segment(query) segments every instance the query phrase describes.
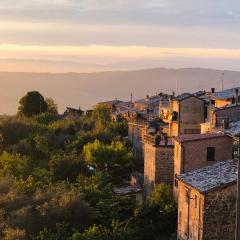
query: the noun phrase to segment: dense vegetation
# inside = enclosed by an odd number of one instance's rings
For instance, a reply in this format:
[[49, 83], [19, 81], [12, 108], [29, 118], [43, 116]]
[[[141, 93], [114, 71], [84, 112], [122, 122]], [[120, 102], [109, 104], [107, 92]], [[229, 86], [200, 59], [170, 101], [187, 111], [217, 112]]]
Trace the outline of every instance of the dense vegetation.
[[176, 214], [176, 207], [171, 195], [171, 190], [168, 186], [162, 185], [157, 186], [151, 198], [141, 203], [137, 203], [135, 199], [127, 196], [118, 196], [113, 193], [113, 186], [120, 186], [128, 180], [132, 169], [133, 157], [132, 150], [127, 140], [127, 122], [111, 122], [110, 109], [106, 106], [96, 106], [91, 115], [73, 116], [62, 116], [57, 113], [56, 105], [52, 99], [44, 99], [41, 94], [34, 92], [28, 94], [20, 100], [18, 116], [4, 117], [0, 118], [0, 238], [7, 240], [25, 239], [40, 240], [118, 240], [131, 239], [135, 240], [160, 239], [168, 239], [175, 230]]

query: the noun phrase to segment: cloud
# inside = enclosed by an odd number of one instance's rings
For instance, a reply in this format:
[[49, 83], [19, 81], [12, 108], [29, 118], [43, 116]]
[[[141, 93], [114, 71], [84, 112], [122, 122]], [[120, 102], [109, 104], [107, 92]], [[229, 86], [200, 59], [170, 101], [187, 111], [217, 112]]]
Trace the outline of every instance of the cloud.
[[[106, 0], [12, 0], [1, 0], [0, 11], [0, 43], [8, 49], [0, 48], [0, 57], [22, 58], [52, 58], [56, 60], [66, 58], [70, 60], [81, 59], [85, 56], [87, 60], [95, 58], [89, 55], [89, 51], [94, 46], [108, 47], [112, 52], [107, 56], [103, 50], [102, 56], [95, 55], [96, 59], [109, 57], [109, 60], [129, 58], [128, 50], [132, 47], [140, 47], [139, 52], [134, 52], [135, 56], [148, 57], [142, 54], [144, 46], [146, 52], [152, 49], [162, 49], [161, 56], [174, 56], [179, 53], [177, 49], [184, 49], [186, 54], [190, 54], [189, 49], [195, 49], [191, 54], [196, 53], [195, 58], [203, 53], [196, 50], [206, 48], [209, 52], [203, 51], [205, 56], [208, 52], [211, 59], [211, 54], [223, 56], [222, 50], [220, 54], [209, 49], [217, 49], [239, 48], [240, 36], [240, 4], [238, 0], [223, 0], [215, 1], [203, 0], [199, 1], [185, 0]], [[76, 55], [63, 53], [65, 46], [68, 51], [70, 47], [81, 49], [82, 54], [86, 50], [88, 54]], [[43, 51], [21, 51], [13, 46], [30, 46], [35, 46]], [[46, 54], [47, 47], [56, 46], [57, 52]], [[230, 49], [231, 56], [224, 56], [233, 59], [234, 52]], [[115, 49], [125, 50], [120, 53]], [[131, 49], [131, 58], [133, 54], [133, 49]], [[9, 51], [10, 46], [14, 48]], [[181, 52], [181, 56], [185, 55]]]
[[184, 0], [147, 0], [149, 1], [141, 0], [83, 0], [54, 0], [50, 1], [42, 0], [24, 0], [20, 1], [12, 0], [1, 0], [0, 14], [1, 18], [26, 19], [36, 21], [44, 21], [42, 20], [54, 21], [58, 20], [63, 21], [76, 21], [96, 23], [131, 23], [140, 24], [144, 23], [169, 26], [179, 26], [194, 25], [201, 26], [212, 25], [216, 26], [225, 25], [230, 26], [239, 23], [239, 19], [230, 16], [224, 13], [231, 12], [237, 15], [240, 11], [240, 5], [238, 0], [224, 0], [214, 1], [204, 0], [200, 1]]
[[15, 45], [0, 45], [1, 58], [27, 58], [32, 59], [36, 58], [49, 59], [63, 59], [76, 60], [89, 59], [94, 60], [98, 59], [105, 60], [103, 59], [114, 60], [128, 60], [151, 59], [155, 59], [172, 57], [204, 58], [219, 58], [236, 59], [240, 59], [240, 49], [229, 49], [207, 48], [164, 48], [156, 47], [134, 46], [99, 46], [95, 45], [83, 46], [39, 46], [31, 45], [33, 46]]

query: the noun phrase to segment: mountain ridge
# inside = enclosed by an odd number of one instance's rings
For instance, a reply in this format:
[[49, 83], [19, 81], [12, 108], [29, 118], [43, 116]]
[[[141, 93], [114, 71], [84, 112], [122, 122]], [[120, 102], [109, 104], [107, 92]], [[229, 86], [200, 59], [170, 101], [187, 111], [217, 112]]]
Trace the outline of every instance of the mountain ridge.
[[221, 90], [221, 82], [222, 72], [224, 72], [224, 88], [230, 88], [236, 86], [240, 86], [240, 72], [229, 70], [219, 70], [207, 68], [147, 68], [147, 69], [119, 71], [110, 71], [87, 73], [57, 73], [5, 72], [0, 72], [0, 115], [5, 113], [10, 114], [16, 113], [19, 99], [28, 91], [37, 90], [47, 97], [52, 97], [58, 104], [60, 112], [63, 112], [66, 106], [79, 107], [79, 105], [84, 109], [90, 108], [98, 102], [117, 98], [128, 101], [132, 92], [135, 100], [149, 95], [153, 95], [160, 92], [170, 93], [174, 91], [178, 94], [185, 92], [192, 92], [200, 90], [210, 91], [213, 86], [217, 90]]

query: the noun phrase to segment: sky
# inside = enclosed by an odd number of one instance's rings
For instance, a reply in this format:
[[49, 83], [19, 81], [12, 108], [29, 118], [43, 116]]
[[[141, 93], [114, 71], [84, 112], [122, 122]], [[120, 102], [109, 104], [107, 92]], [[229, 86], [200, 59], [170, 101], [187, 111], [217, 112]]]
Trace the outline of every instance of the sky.
[[[103, 66], [107, 69], [157, 67], [205, 67], [234, 70], [240, 69], [240, 0], [130, 0], [17, 0], [0, 0], [0, 71], [7, 71], [14, 70], [14, 66], [22, 62], [20, 68], [24, 71], [39, 71], [29, 61], [59, 62], [68, 66], [64, 70], [69, 70], [69, 63], [75, 64], [76, 69], [82, 64], [95, 64]], [[12, 61], [15, 65], [8, 67]]]

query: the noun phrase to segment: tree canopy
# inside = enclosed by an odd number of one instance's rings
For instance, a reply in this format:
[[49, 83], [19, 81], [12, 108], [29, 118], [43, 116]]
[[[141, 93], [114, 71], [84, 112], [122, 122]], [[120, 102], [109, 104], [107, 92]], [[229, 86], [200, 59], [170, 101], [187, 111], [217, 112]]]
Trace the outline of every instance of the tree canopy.
[[47, 112], [48, 108], [48, 105], [43, 96], [37, 91], [30, 91], [32, 92], [28, 92], [24, 97], [20, 99], [19, 104], [20, 104], [18, 109], [20, 114], [27, 117], [32, 117], [39, 114], [46, 112]]
[[117, 195], [113, 192], [114, 187], [125, 186], [129, 181], [134, 158], [131, 147], [126, 138], [127, 134], [127, 122], [111, 122], [111, 109], [106, 105], [97, 105], [93, 110], [92, 114], [68, 117], [58, 114], [56, 105], [52, 99], [46, 99], [38, 92], [34, 91], [26, 94], [20, 101], [19, 114], [11, 117], [4, 116], [0, 118], [0, 239], [13, 240], [54, 240], [144, 240], [148, 239], [157, 240], [168, 239], [176, 230], [176, 205], [172, 198], [171, 187], [164, 185], [157, 185], [150, 199], [140, 203], [132, 196], [124, 195]]

